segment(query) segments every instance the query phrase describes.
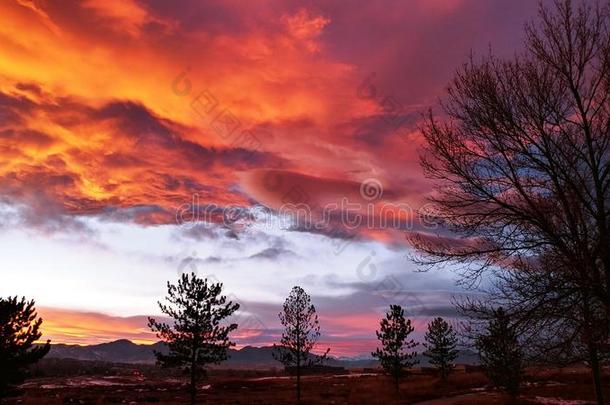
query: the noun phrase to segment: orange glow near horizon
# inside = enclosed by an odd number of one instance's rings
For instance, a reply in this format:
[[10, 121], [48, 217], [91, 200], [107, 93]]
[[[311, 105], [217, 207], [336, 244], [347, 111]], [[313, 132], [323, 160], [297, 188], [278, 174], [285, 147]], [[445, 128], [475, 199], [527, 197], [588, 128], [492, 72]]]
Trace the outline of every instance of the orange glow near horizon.
[[127, 339], [138, 344], [152, 344], [159, 341], [147, 326], [147, 317], [143, 316], [125, 317], [118, 317], [92, 312], [86, 312], [42, 307], [37, 311], [43, 320], [41, 328], [43, 334], [40, 341], [50, 339], [52, 343], [58, 343], [82, 345], [87, 345], [111, 342], [120, 339]]

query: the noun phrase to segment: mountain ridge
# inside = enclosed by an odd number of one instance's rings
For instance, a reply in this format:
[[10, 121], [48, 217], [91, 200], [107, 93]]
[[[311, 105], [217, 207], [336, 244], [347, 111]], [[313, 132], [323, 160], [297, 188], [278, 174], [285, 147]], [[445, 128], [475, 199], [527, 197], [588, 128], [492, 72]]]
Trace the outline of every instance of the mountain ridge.
[[[59, 359], [72, 359], [88, 361], [102, 361], [116, 363], [147, 364], [153, 364], [155, 359], [153, 351], [167, 353], [167, 346], [162, 342], [157, 342], [153, 344], [138, 344], [126, 339], [120, 339], [115, 341], [98, 344], [81, 346], [61, 343], [51, 345], [51, 349], [47, 357]], [[239, 349], [228, 348], [228, 359], [221, 364], [219, 368], [282, 368], [281, 364], [272, 357], [273, 346], [245, 346]], [[368, 359], [360, 357], [331, 357], [324, 361], [325, 365], [349, 368], [378, 367], [378, 361], [372, 358]], [[478, 364], [478, 359], [475, 353], [468, 350], [462, 350], [459, 354], [456, 364]], [[427, 359], [420, 353], [417, 357], [420, 366], [428, 365]]]

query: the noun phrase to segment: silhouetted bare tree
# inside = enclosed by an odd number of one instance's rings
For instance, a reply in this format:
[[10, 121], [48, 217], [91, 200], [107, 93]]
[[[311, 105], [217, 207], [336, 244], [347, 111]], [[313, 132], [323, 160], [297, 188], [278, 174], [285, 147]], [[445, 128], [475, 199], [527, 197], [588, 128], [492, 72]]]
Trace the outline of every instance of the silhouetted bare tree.
[[412, 235], [411, 240], [424, 256], [419, 259], [428, 264], [450, 261], [461, 263], [466, 275], [475, 278], [484, 270], [495, 266], [511, 267], [548, 253], [561, 262], [575, 285], [588, 290], [610, 309], [610, 98], [610, 40], [608, 7], [583, 5], [576, 7], [566, 0], [557, 3], [552, 12], [541, 6], [539, 24], [527, 26], [526, 52], [510, 61], [489, 56], [478, 63], [472, 60], [459, 70], [449, 87], [447, 100], [443, 104], [447, 119], [440, 122], [430, 113], [422, 131], [428, 144], [421, 160], [426, 174], [437, 181], [439, 191], [432, 199], [435, 209], [431, 216], [458, 235], [460, 239], [432, 239], [422, 235]]
[[301, 395], [301, 375], [303, 367], [309, 367], [316, 363], [321, 362], [326, 356], [330, 350], [328, 348], [322, 356], [310, 357], [311, 352], [315, 346], [320, 335], [320, 327], [315, 307], [311, 302], [310, 296], [300, 286], [295, 286], [285, 301], [282, 312], [279, 313], [279, 318], [285, 329], [282, 335], [281, 340], [279, 345], [274, 345], [275, 350], [273, 354], [275, 358], [283, 364], [287, 368], [295, 367], [297, 382], [296, 388], [297, 392], [297, 401], [300, 401]]
[[[477, 62], [473, 58], [459, 70], [449, 87], [447, 100], [442, 103], [444, 115], [440, 121], [430, 112], [422, 129], [427, 145], [421, 161], [427, 175], [437, 181], [438, 188], [432, 200], [435, 209], [425, 213], [458, 237], [432, 237], [422, 234], [411, 234], [410, 240], [421, 254], [416, 260], [428, 265], [451, 262], [460, 266], [465, 282], [476, 282], [487, 269], [501, 280], [502, 299], [512, 300], [510, 312], [516, 316], [522, 332], [538, 338], [537, 345], [553, 345], [565, 353], [585, 347], [594, 374], [610, 316], [610, 15], [608, 6], [559, 0], [550, 8], [540, 7], [538, 23], [527, 25], [525, 51], [510, 60], [502, 60], [490, 55]], [[561, 324], [558, 336], [551, 328]]]
[[449, 374], [455, 365], [453, 363], [457, 357], [458, 353], [457, 346], [458, 341], [456, 333], [451, 325], [441, 317], [437, 317], [428, 324], [428, 329], [425, 335], [425, 341], [424, 345], [427, 349], [423, 354], [429, 358], [429, 362], [438, 369], [441, 380], [445, 382]]
[[472, 323], [486, 322], [493, 317], [495, 307], [502, 306], [509, 315], [524, 348], [524, 356], [530, 361], [539, 364], [557, 365], [561, 366], [580, 361], [587, 361], [591, 369], [598, 403], [603, 403], [603, 394], [601, 382], [600, 362], [608, 353], [607, 345], [609, 329], [604, 307], [597, 299], [581, 289], [573, 287], [564, 277], [566, 272], [552, 258], [539, 257], [535, 266], [522, 266], [519, 271], [505, 272], [498, 273], [486, 298], [462, 300], [458, 305], [462, 312], [470, 317]]
[[372, 354], [373, 357], [378, 358], [383, 368], [394, 380], [396, 390], [398, 393], [400, 380], [405, 375], [405, 371], [419, 362], [414, 359], [417, 353], [409, 350], [417, 347], [418, 343], [408, 337], [414, 330], [410, 320], [404, 317], [404, 311], [400, 305], [391, 305], [386, 317], [380, 321], [380, 330], [376, 332], [377, 338], [382, 343], [382, 348], [378, 348]]
[[234, 324], [223, 325], [222, 321], [239, 309], [239, 304], [227, 301], [226, 297], [221, 295], [222, 289], [222, 283], [208, 283], [208, 279], [201, 279], [193, 273], [182, 275], [176, 286], [168, 282], [167, 305], [159, 302], [159, 306], [162, 312], [173, 319], [173, 326], [149, 317], [149, 327], [156, 333], [158, 337], [168, 345], [169, 354], [155, 353], [158, 363], [165, 367], [182, 367], [188, 374], [190, 378], [190, 403], [195, 405], [197, 390], [196, 383], [205, 371], [205, 366], [209, 364], [217, 364], [227, 359], [227, 349], [235, 344], [229, 340], [229, 333], [236, 329], [238, 325]]
[[45, 345], [34, 346], [34, 342], [41, 338], [42, 334], [39, 329], [42, 323], [42, 319], [38, 317], [34, 305], [34, 301], [26, 301], [25, 298], [9, 297], [0, 299], [0, 397], [16, 394], [15, 386], [23, 382], [26, 375], [26, 370], [28, 366], [35, 363], [46, 355], [50, 349], [50, 343], [48, 339]]

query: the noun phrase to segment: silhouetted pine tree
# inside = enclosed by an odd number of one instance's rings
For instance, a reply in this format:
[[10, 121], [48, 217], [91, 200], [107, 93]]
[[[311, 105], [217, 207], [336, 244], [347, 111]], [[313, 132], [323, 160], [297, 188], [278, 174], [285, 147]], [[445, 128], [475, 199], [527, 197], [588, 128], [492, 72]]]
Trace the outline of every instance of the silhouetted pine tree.
[[438, 369], [441, 380], [445, 382], [449, 374], [454, 367], [453, 361], [458, 357], [457, 344], [458, 340], [455, 332], [452, 326], [441, 317], [437, 317], [428, 324], [428, 330], [425, 335], [426, 343], [423, 343], [427, 350], [423, 354], [429, 358], [429, 362]]
[[35, 363], [47, 354], [50, 349], [50, 340], [43, 345], [33, 346], [33, 343], [41, 338], [40, 326], [43, 320], [37, 316], [34, 300], [27, 302], [24, 297], [19, 300], [15, 297], [0, 298], [0, 397], [16, 394], [15, 386], [21, 383], [25, 379], [27, 367]]
[[279, 313], [279, 318], [285, 329], [282, 335], [281, 340], [279, 345], [273, 345], [275, 350], [273, 354], [274, 358], [282, 363], [286, 368], [293, 367], [296, 372], [297, 382], [296, 386], [297, 392], [297, 401], [300, 401], [301, 395], [301, 389], [300, 378], [303, 367], [308, 367], [325, 359], [330, 349], [327, 349], [323, 356], [318, 356], [314, 359], [310, 358], [310, 352], [314, 347], [320, 335], [320, 328], [318, 319], [314, 305], [311, 302], [310, 296], [299, 286], [295, 286], [283, 305], [283, 311]]
[[174, 320], [172, 326], [149, 317], [149, 327], [156, 333], [158, 337], [168, 345], [169, 353], [165, 354], [154, 352], [158, 363], [165, 367], [182, 367], [190, 377], [190, 403], [195, 404], [197, 390], [196, 385], [198, 380], [205, 372], [205, 365], [210, 364], [217, 364], [227, 359], [227, 349], [235, 344], [229, 340], [229, 333], [237, 328], [237, 324], [221, 325], [222, 320], [231, 315], [239, 308], [239, 304], [227, 301], [226, 296], [221, 295], [222, 283], [209, 284], [207, 279], [201, 279], [193, 273], [183, 275], [176, 286], [168, 282], [168, 294], [166, 298], [168, 305], [159, 302], [159, 306], [162, 312]]
[[418, 352], [410, 352], [407, 350], [415, 348], [418, 344], [413, 340], [407, 340], [409, 334], [414, 331], [410, 320], [405, 318], [404, 311], [400, 305], [390, 305], [390, 309], [385, 318], [380, 321], [380, 331], [375, 332], [382, 345], [382, 349], [378, 348], [372, 354], [372, 356], [378, 358], [384, 370], [393, 377], [398, 392], [400, 379], [405, 375], [406, 370], [419, 362], [414, 359]]
[[475, 343], [480, 355], [481, 364], [484, 368], [486, 374], [493, 385], [508, 392], [512, 397], [516, 397], [519, 392], [519, 387], [523, 370], [523, 366], [522, 362], [523, 356], [514, 327], [510, 324], [510, 318], [506, 312], [501, 307], [493, 311], [493, 316], [489, 321], [484, 332], [477, 336]]

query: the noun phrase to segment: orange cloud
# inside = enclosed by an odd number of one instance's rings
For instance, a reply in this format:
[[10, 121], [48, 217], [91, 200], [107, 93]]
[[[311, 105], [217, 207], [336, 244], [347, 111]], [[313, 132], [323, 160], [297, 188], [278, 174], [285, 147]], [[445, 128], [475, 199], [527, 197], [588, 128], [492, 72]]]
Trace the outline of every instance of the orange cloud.
[[320, 16], [312, 16], [309, 11], [305, 9], [300, 9], [296, 14], [288, 16], [284, 16], [283, 21], [284, 21], [291, 36], [302, 41], [310, 52], [315, 52], [319, 50], [319, 45], [316, 39], [322, 32], [325, 26], [330, 23], [330, 19]]
[[[176, 207], [198, 194], [202, 204], [248, 205], [252, 200], [241, 191], [239, 173], [258, 168], [289, 166], [304, 171], [303, 157], [311, 153], [307, 149], [295, 155], [290, 123], [310, 122], [312, 131], [329, 132], [337, 123], [370, 106], [354, 97], [336, 97], [353, 91], [355, 77], [352, 67], [322, 53], [321, 36], [330, 19], [303, 9], [283, 12], [277, 25], [247, 27], [244, 31], [208, 32], [204, 28], [182, 29], [180, 23], [134, 1], [89, 1], [61, 6], [53, 2], [22, 1], [1, 3], [0, 12], [8, 23], [0, 28], [0, 92], [4, 119], [0, 124], [0, 183], [4, 188], [4, 199], [33, 208], [39, 216], [49, 215], [48, 206], [58, 215], [80, 215], [106, 213], [119, 209], [137, 210], [136, 221], [151, 224], [173, 222]], [[329, 137], [327, 151], [335, 141]]]
[[[253, 184], [254, 170], [280, 170], [318, 179], [343, 179], [347, 185], [375, 176], [397, 199], [417, 207], [430, 188], [418, 169], [417, 152], [420, 140], [416, 126], [419, 112], [438, 94], [450, 74], [480, 40], [486, 49], [489, 41], [480, 32], [494, 34], [496, 26], [512, 27], [528, 5], [515, 6], [513, 12], [496, 19], [495, 8], [485, 2], [415, 0], [393, 6], [372, 2], [354, 8], [343, 3], [301, 6], [290, 2], [184, 1], [179, 4], [153, 1], [88, 0], [80, 2], [16, 0], [0, 2], [0, 107], [0, 182], [8, 191], [3, 200], [30, 206], [52, 206], [57, 214], [80, 215], [127, 209], [137, 212], [141, 223], [168, 223], [176, 206], [189, 201], [196, 192], [204, 204], [250, 204], [266, 196]], [[329, 181], [319, 180], [320, 191], [327, 192]]]
[[91, 10], [101, 17], [110, 20], [109, 23], [115, 27], [114, 29], [120, 32], [126, 32], [133, 36], [140, 36], [145, 24], [158, 23], [169, 26], [170, 24], [150, 14], [142, 5], [135, 1], [131, 0], [85, 0], [83, 3], [83, 8]]

